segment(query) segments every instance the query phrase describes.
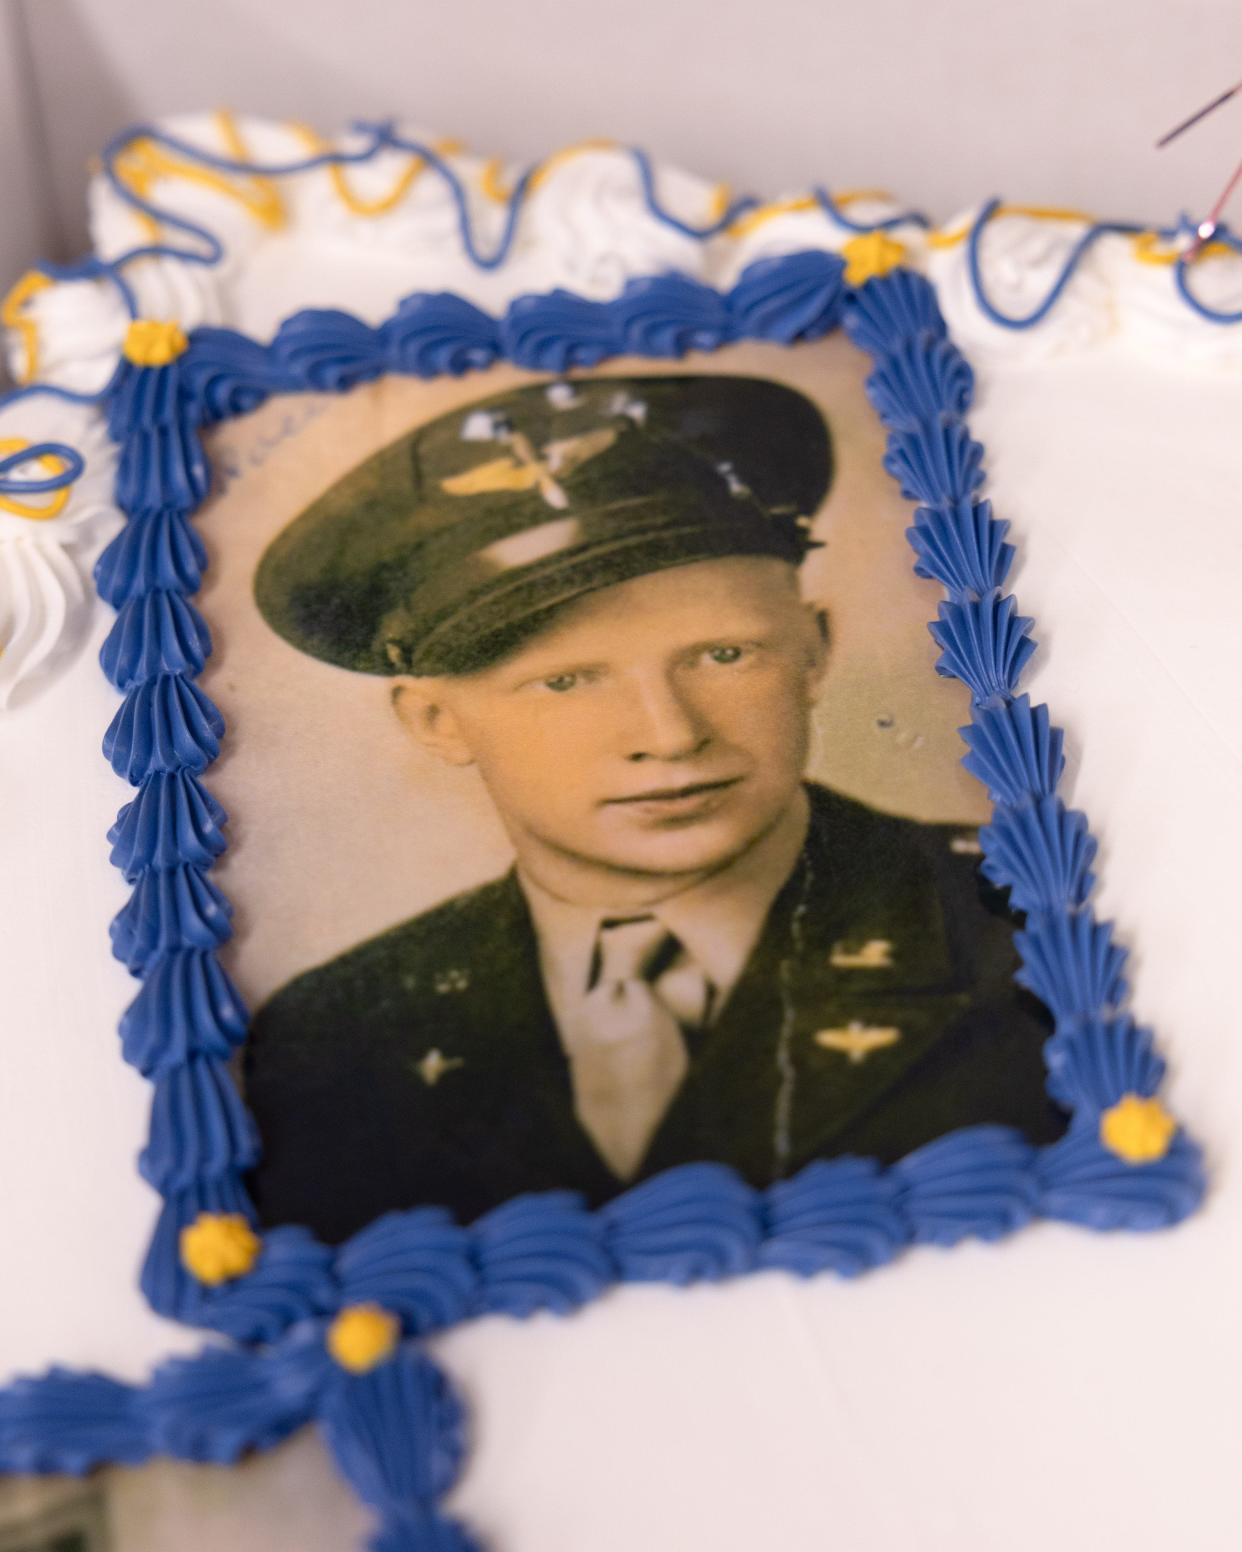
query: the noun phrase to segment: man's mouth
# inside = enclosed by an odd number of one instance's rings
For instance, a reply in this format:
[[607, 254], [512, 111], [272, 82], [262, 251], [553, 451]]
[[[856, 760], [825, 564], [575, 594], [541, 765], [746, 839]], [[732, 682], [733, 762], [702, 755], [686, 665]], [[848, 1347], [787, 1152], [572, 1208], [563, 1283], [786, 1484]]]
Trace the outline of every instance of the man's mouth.
[[722, 791], [737, 784], [742, 778], [736, 777], [714, 781], [691, 783], [678, 786], [651, 789], [635, 794], [606, 800], [606, 805], [633, 805], [651, 803], [667, 803], [688, 802], [705, 794]]

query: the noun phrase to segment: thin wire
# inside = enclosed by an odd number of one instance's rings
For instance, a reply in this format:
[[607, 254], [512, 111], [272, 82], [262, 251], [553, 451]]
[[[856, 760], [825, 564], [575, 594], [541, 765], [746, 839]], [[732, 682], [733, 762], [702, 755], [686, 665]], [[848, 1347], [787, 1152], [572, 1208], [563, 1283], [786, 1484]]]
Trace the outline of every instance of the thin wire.
[[1155, 149], [1163, 148], [1229, 101], [1242, 90], [1242, 82], [1239, 82], [1199, 109], [1156, 141]]
[[1234, 190], [1242, 179], [1242, 161], [1240, 161], [1206, 218], [1197, 229], [1195, 239], [1185, 255], [1188, 260], [1193, 259], [1204, 244], [1216, 235], [1220, 218], [1227, 203]]

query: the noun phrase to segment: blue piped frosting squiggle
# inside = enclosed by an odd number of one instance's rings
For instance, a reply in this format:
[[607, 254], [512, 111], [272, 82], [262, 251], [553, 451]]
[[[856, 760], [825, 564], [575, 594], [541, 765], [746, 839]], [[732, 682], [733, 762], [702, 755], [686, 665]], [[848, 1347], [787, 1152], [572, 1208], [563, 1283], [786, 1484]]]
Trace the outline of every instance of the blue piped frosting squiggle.
[[745, 269], [727, 299], [736, 338], [758, 338], [789, 345], [821, 337], [837, 326], [844, 297], [844, 264], [837, 255], [816, 251], [806, 251], [754, 262]]
[[122, 704], [104, 736], [103, 752], [116, 773], [135, 785], [154, 774], [181, 771], [201, 772], [218, 757], [225, 724], [217, 708], [200, 688], [181, 675], [169, 673], [137, 685]]
[[907, 1222], [898, 1205], [899, 1185], [894, 1175], [869, 1159], [815, 1160], [790, 1179], [773, 1184], [766, 1194], [767, 1231], [758, 1253], [757, 1264], [806, 1276], [829, 1270], [849, 1277], [887, 1262], [909, 1241]]
[[231, 936], [231, 905], [202, 869], [188, 863], [169, 868], [150, 868], [139, 877], [130, 900], [115, 917], [110, 928], [114, 954], [135, 974], [147, 973], [162, 955], [185, 949], [217, 947]]
[[211, 1057], [198, 1057], [160, 1073], [155, 1079], [149, 1140], [139, 1159], [139, 1169], [145, 1179], [163, 1194], [188, 1187], [201, 1178], [211, 1178], [228, 1171], [245, 1171], [258, 1160], [258, 1137], [225, 1064]]
[[929, 345], [924, 335], [909, 338], [897, 352], [884, 358], [867, 379], [866, 392], [887, 430], [917, 433], [943, 416], [960, 417], [966, 414], [973, 400], [974, 376], [971, 368], [956, 346], [946, 339], [935, 340]]
[[1031, 917], [1015, 941], [1024, 962], [1016, 978], [1029, 989], [1059, 1018], [1081, 1016], [1119, 1007], [1127, 991], [1122, 974], [1127, 952], [1114, 942], [1110, 924], [1096, 921], [1088, 910], [1047, 912]]
[[177, 1459], [215, 1464], [232, 1464], [250, 1450], [267, 1448], [281, 1441], [313, 1416], [330, 1364], [320, 1337], [313, 1331], [269, 1354], [213, 1349], [192, 1358], [175, 1358], [159, 1366], [152, 1378], [144, 1407], [151, 1417], [153, 1442], [158, 1452]]
[[894, 1167], [901, 1186], [901, 1205], [912, 1226], [914, 1240], [950, 1246], [969, 1236], [993, 1240], [1016, 1230], [1032, 1218], [1039, 1198], [1033, 1169], [1036, 1150], [1018, 1133], [1003, 1127], [979, 1126], [948, 1134], [913, 1152]]
[[417, 1350], [406, 1346], [392, 1359], [361, 1375], [331, 1374], [319, 1418], [323, 1436], [340, 1470], [363, 1501], [387, 1516], [441, 1497], [452, 1487], [462, 1466], [465, 1449], [465, 1414], [437, 1368]]
[[935, 670], [944, 676], [957, 678], [969, 686], [976, 703], [1001, 702], [1012, 698], [1021, 674], [1036, 647], [1028, 634], [1034, 621], [1017, 614], [1014, 597], [994, 589], [981, 598], [946, 601], [939, 606], [938, 619], [930, 627], [931, 634], [943, 650]]
[[[1012, 598], [1001, 592], [1011, 559], [1003, 528], [976, 494], [982, 475], [979, 450], [959, 420], [969, 391], [949, 356], [927, 283], [899, 273], [868, 282], [846, 308], [845, 327], [877, 360], [867, 388], [890, 433], [886, 464], [909, 498], [922, 502], [909, 535], [920, 574], [943, 583], [949, 595], [929, 629], [943, 650], [937, 669], [966, 683], [974, 699], [963, 764], [985, 784], [996, 807], [992, 823], [981, 831], [985, 876], [1009, 892], [1013, 907], [1031, 913], [1015, 942], [1023, 962], [1016, 979], [1044, 1002], [1056, 1019], [1056, 1035], [1046, 1046], [1050, 1093], [1075, 1113], [1067, 1140], [1042, 1153], [988, 1128], [940, 1139], [895, 1167], [910, 1186], [901, 1203], [912, 1215], [914, 1237], [954, 1238], [957, 1206], [977, 1189], [990, 1207], [969, 1232], [1004, 1233], [1035, 1211], [1091, 1222], [1090, 1179], [1100, 1183], [1099, 1225], [1149, 1227], [1173, 1221], [1196, 1202], [1204, 1187], [1199, 1156], [1180, 1132], [1165, 1159], [1142, 1166], [1107, 1155], [1097, 1132], [1101, 1104], [1153, 1094], [1162, 1074], [1148, 1033], [1119, 1011], [1127, 990], [1122, 973], [1126, 956], [1108, 925], [1094, 919], [1089, 902], [1095, 845], [1081, 816], [1068, 812], [1055, 794], [1064, 764], [1061, 731], [1017, 687], [1034, 645]], [[982, 1145], [1002, 1184], [992, 1194], [975, 1143]], [[970, 1180], [963, 1196], [953, 1173], [961, 1164]], [[1081, 1142], [1082, 1126], [1093, 1127], [1089, 1143]]]
[[973, 710], [971, 726], [959, 730], [969, 749], [962, 762], [968, 771], [982, 782], [994, 804], [1019, 804], [1028, 797], [1040, 797], [1054, 793], [1064, 767], [1063, 732], [1051, 724], [1046, 705], [1032, 706], [1026, 694], [1000, 704], [981, 704]]
[[281, 325], [271, 345], [271, 358], [283, 378], [317, 391], [342, 392], [379, 376], [385, 370], [377, 332], [350, 314], [339, 310], [307, 310], [295, 314]]
[[393, 316], [380, 329], [382, 349], [392, 371], [425, 379], [444, 375], [459, 376], [468, 371], [485, 369], [500, 356], [501, 345], [497, 321], [461, 297], [445, 293], [436, 295], [419, 293], [402, 300]]
[[[254, 1220], [252, 1205], [236, 1171], [226, 1171], [219, 1175], [198, 1181], [183, 1190], [169, 1190], [159, 1211], [140, 1275], [140, 1287], [147, 1302], [161, 1314], [187, 1323], [215, 1325], [204, 1313], [216, 1307], [201, 1283], [187, 1276], [181, 1258], [181, 1233], [203, 1214], [237, 1216]], [[224, 1287], [234, 1293], [246, 1279]]]
[[730, 1170], [714, 1164], [693, 1164], [674, 1168], [634, 1188], [600, 1210], [610, 1249], [625, 1280], [660, 1281], [682, 1284], [736, 1275], [755, 1266], [762, 1234], [759, 1197]]
[[1059, 906], [1080, 907], [1086, 903], [1095, 881], [1089, 870], [1097, 849], [1083, 813], [1067, 810], [1056, 796], [1041, 796], [1017, 808], [1000, 808], [992, 823], [981, 830], [979, 838], [985, 856], [981, 871], [996, 884], [1011, 887], [1010, 902], [1017, 911], [1038, 913], [1054, 910]]
[[41, 1377], [20, 1379], [0, 1390], [0, 1473], [64, 1473], [80, 1475], [103, 1463], [142, 1464], [153, 1452], [149, 1414], [143, 1390], [95, 1373], [75, 1373], [56, 1367]]
[[139, 993], [122, 1017], [120, 1029], [124, 1059], [148, 1077], [185, 1063], [195, 1056], [210, 1056], [224, 1061], [245, 1039], [248, 1018], [242, 999], [211, 950], [188, 949], [163, 956], [147, 975]]
[[917, 430], [899, 430], [891, 433], [883, 465], [900, 486], [903, 497], [930, 507], [956, 505], [970, 498], [983, 482], [982, 446], [973, 440], [962, 423], [954, 419], [924, 426]]
[[264, 1234], [258, 1259], [248, 1274], [220, 1287], [198, 1291], [195, 1314], [186, 1317], [242, 1343], [271, 1343], [322, 1313], [337, 1308], [341, 1297], [339, 1285], [333, 1274], [333, 1252], [299, 1226], [285, 1226]]
[[1165, 1064], [1155, 1051], [1151, 1031], [1137, 1026], [1128, 1014], [1105, 1017], [1094, 1015], [1080, 1020], [1064, 1021], [1045, 1048], [1049, 1072], [1049, 1093], [1072, 1111], [1104, 1111], [1130, 1093], [1143, 1097], [1154, 1095], [1165, 1077]]
[[226, 328], [202, 327], [195, 331], [191, 348], [181, 363], [187, 398], [202, 426], [209, 426], [224, 420], [249, 413], [261, 406], [272, 393], [298, 386], [282, 379], [282, 367], [274, 360], [270, 347]]
[[[18, 449], [0, 458], [0, 495], [22, 497], [39, 494], [50, 494], [69, 489], [85, 471], [85, 460], [76, 449], [60, 442], [42, 441]], [[36, 463], [43, 463], [47, 460], [58, 461], [61, 467], [54, 473], [38, 475], [18, 474], [17, 470], [28, 470]]]
[[101, 664], [109, 680], [122, 692], [162, 674], [198, 675], [211, 651], [211, 637], [204, 620], [179, 592], [156, 588], [124, 603], [101, 650]]
[[616, 307], [620, 352], [658, 358], [678, 358], [692, 351], [712, 351], [735, 336], [726, 301], [719, 293], [686, 277], [672, 276], [629, 281]]
[[1074, 1125], [1062, 1140], [1040, 1151], [1036, 1164], [1040, 1213], [1097, 1230], [1157, 1230], [1182, 1220], [1197, 1207], [1204, 1190], [1202, 1164], [1198, 1148], [1182, 1133], [1177, 1134], [1165, 1155], [1157, 1161], [1136, 1165], [1123, 1162], [1101, 1145], [1093, 1115]]
[[989, 500], [972, 498], [938, 508], [921, 507], [916, 511], [914, 525], [905, 533], [918, 558], [914, 568], [916, 575], [945, 582], [951, 592], [973, 599], [1003, 587], [1015, 554], [1012, 546], [1004, 541], [1009, 524], [994, 518]]
[[[210, 468], [185, 397], [180, 359], [165, 367], [143, 368], [122, 360], [109, 401], [108, 428], [120, 446], [115, 488], [117, 503], [132, 521], [167, 507], [189, 513], [205, 498], [210, 484]], [[148, 375], [164, 379], [158, 391], [148, 391], [144, 382]]]
[[[944, 339], [947, 332], [932, 285], [923, 277], [909, 270], [897, 269], [890, 275], [868, 282], [850, 297], [843, 322], [852, 341], [875, 359], [877, 370], [881, 370], [889, 359], [915, 343]], [[915, 405], [908, 405], [909, 414], [916, 420]]]
[[269, 346], [263, 347], [224, 328], [195, 330], [189, 352], [178, 361], [180, 413], [199, 426], [254, 409], [273, 393], [303, 390], [339, 392], [392, 371], [424, 377], [481, 369], [502, 356], [533, 370], [556, 372], [593, 365], [620, 352], [668, 358], [746, 338], [770, 338], [786, 343], [819, 337], [838, 322], [843, 294], [843, 261], [834, 254], [807, 252], [757, 262], [744, 270], [733, 290], [723, 294], [685, 275], [667, 274], [631, 280], [613, 301], [593, 301], [564, 291], [517, 297], [497, 320], [460, 297], [416, 293], [402, 300], [393, 316], [375, 330], [341, 311], [315, 310], [298, 313], [284, 323]]
[[136, 798], [122, 808], [107, 837], [112, 844], [112, 861], [129, 883], [151, 870], [167, 870], [184, 861], [205, 869], [225, 850], [224, 824], [228, 821], [224, 810], [189, 770], [184, 769], [155, 773], [141, 787]]
[[146, 521], [129, 521], [103, 552], [95, 566], [96, 589], [104, 600], [116, 609], [157, 589], [187, 595], [197, 591], [207, 562], [204, 546], [183, 512], [173, 507], [155, 512]]
[[500, 323], [500, 341], [503, 354], [519, 365], [533, 370], [559, 374], [573, 368], [591, 367], [619, 351], [620, 328], [613, 304], [590, 300], [565, 291], [555, 291], [547, 294], [518, 297], [509, 307]]
[[[387, 1214], [357, 1234], [337, 1253], [336, 1270], [345, 1303], [376, 1303], [398, 1315], [407, 1330], [416, 1335], [454, 1325], [480, 1307], [481, 1272], [470, 1234], [441, 1208], [424, 1208]], [[496, 1262], [503, 1265], [504, 1255], [496, 1254]]]
[[381, 1532], [371, 1544], [439, 1552], [478, 1550], [464, 1528], [442, 1515], [435, 1504], [456, 1482], [465, 1454], [465, 1413], [441, 1371], [423, 1354], [407, 1346], [363, 1373], [348, 1373], [331, 1358], [322, 1320], [300, 1324], [263, 1352], [214, 1348], [160, 1364], [145, 1387], [123, 1384], [101, 1375], [54, 1369], [36, 1379], [19, 1380], [0, 1392], [0, 1471], [81, 1474], [104, 1462], [137, 1465], [155, 1456], [219, 1465], [232, 1464], [252, 1451], [270, 1448], [315, 1418], [336, 1464], [361, 1498], [381, 1515]]
[[604, 1245], [604, 1226], [599, 1217], [587, 1211], [575, 1193], [554, 1192], [515, 1199], [478, 1219], [472, 1230], [473, 1249], [481, 1277], [480, 1303], [483, 1310], [522, 1317], [543, 1309], [566, 1314], [602, 1292], [615, 1278], [614, 1265]]

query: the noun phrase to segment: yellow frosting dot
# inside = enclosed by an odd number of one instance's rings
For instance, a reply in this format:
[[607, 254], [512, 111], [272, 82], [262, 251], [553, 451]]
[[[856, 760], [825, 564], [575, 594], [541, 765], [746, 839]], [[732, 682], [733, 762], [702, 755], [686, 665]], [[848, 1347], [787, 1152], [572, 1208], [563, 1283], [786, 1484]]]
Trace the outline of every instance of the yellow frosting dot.
[[260, 1251], [261, 1242], [243, 1215], [204, 1212], [181, 1231], [179, 1246], [182, 1264], [203, 1284], [215, 1286], [242, 1276], [250, 1271]]
[[847, 286], [858, 287], [871, 278], [885, 275], [905, 262], [909, 252], [905, 245], [879, 230], [855, 236], [844, 243], [841, 252], [846, 262], [845, 279]]
[[351, 1372], [359, 1374], [367, 1372], [392, 1355], [400, 1338], [400, 1323], [397, 1317], [373, 1302], [348, 1307], [339, 1313], [329, 1327], [326, 1340], [328, 1351], [338, 1364]]
[[1165, 1156], [1177, 1130], [1177, 1123], [1156, 1098], [1144, 1098], [1134, 1093], [1129, 1093], [1101, 1115], [1099, 1134], [1103, 1145], [1126, 1162], [1135, 1165], [1157, 1161]]
[[188, 349], [188, 338], [177, 322], [148, 319], [136, 319], [129, 324], [123, 344], [123, 354], [132, 364], [143, 367], [158, 367], [167, 365]]

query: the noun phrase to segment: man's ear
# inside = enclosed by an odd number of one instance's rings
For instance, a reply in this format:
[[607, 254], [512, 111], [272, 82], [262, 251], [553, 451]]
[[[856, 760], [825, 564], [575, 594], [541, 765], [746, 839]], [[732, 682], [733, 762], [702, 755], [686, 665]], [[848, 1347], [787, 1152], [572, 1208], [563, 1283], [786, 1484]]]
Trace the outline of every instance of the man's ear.
[[807, 649], [808, 653], [807, 682], [808, 699], [813, 703], [818, 699], [828, 664], [830, 633], [827, 611], [817, 605], [807, 604]]
[[452, 697], [446, 696], [444, 679], [436, 677], [411, 677], [400, 680], [392, 689], [391, 698], [394, 711], [402, 725], [418, 744], [449, 764], [462, 767], [474, 764], [474, 756], [462, 733], [458, 717], [449, 703]]

